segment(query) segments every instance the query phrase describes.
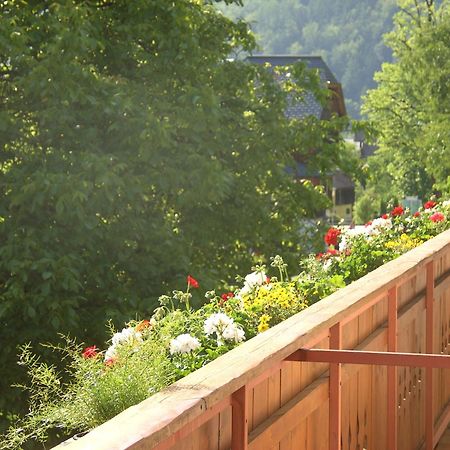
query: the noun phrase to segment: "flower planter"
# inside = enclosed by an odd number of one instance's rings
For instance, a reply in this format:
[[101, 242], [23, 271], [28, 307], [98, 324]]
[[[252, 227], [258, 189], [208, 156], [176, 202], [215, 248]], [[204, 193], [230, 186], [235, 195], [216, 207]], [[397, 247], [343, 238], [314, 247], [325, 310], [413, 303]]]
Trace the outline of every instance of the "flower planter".
[[342, 440], [344, 448], [386, 449], [394, 441], [398, 450], [417, 448], [427, 438], [437, 441], [448, 423], [450, 394], [450, 370], [434, 369], [433, 375], [422, 367], [388, 369], [382, 365], [332, 365], [330, 382], [329, 364], [303, 361], [299, 348], [339, 348], [384, 352], [389, 350], [413, 353], [448, 353], [450, 313], [450, 230], [439, 235], [236, 348], [137, 405], [130, 408], [79, 439], [68, 441], [57, 447], [71, 450], [92, 448], [99, 449], [228, 449], [300, 448], [305, 449], [327, 448], [331, 444]]

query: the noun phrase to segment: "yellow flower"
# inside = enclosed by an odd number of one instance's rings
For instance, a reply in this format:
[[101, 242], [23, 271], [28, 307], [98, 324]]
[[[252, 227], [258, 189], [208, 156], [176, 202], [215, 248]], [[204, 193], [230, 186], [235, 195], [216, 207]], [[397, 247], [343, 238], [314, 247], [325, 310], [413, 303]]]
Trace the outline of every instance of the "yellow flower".
[[263, 332], [270, 328], [269, 323], [269, 322], [271, 318], [272, 317], [267, 314], [262, 314], [259, 320], [258, 331], [259, 333]]

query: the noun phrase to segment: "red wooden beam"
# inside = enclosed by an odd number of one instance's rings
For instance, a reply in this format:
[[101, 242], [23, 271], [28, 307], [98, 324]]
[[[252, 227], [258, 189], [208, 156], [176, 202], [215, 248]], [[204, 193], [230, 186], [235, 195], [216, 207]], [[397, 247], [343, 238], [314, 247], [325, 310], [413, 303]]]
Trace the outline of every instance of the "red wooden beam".
[[417, 353], [385, 352], [370, 351], [348, 350], [318, 349], [300, 349], [289, 356], [287, 360], [292, 361], [297, 361], [318, 362], [335, 364], [339, 363], [354, 364], [376, 365], [395, 366], [424, 367], [450, 369], [450, 355], [421, 354]]
[[232, 394], [232, 433], [231, 450], [248, 450], [248, 418], [247, 414], [248, 404], [248, 389], [245, 385]]
[[[397, 443], [397, 370], [397, 366], [387, 366], [387, 387], [388, 391], [387, 408], [387, 449], [397, 449]], [[398, 319], [397, 315], [398, 303], [397, 286], [388, 291], [388, 328], [387, 332], [388, 336], [387, 348], [389, 352], [397, 352], [397, 337]]]
[[[434, 337], [433, 333], [434, 311], [433, 313], [434, 299], [434, 265], [432, 260], [426, 267], [426, 297], [425, 301], [426, 307], [426, 352], [430, 354], [433, 353], [433, 341]], [[425, 403], [425, 426], [426, 448], [428, 450], [433, 450], [434, 446], [434, 416], [433, 393], [433, 372], [432, 367], [426, 367]]]
[[[329, 375], [329, 450], [341, 450], [341, 384], [342, 370], [340, 361], [333, 361], [335, 362], [330, 364]], [[329, 344], [331, 348], [339, 350], [342, 345], [342, 332], [341, 325], [339, 322], [330, 328], [330, 335]]]

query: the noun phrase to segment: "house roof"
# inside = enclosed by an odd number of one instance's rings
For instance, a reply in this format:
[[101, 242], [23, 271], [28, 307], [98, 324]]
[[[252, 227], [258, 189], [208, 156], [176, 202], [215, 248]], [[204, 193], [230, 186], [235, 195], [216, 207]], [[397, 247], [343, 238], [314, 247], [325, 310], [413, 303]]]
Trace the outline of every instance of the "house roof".
[[[310, 69], [318, 69], [320, 78], [324, 84], [332, 84], [336, 86], [341, 86], [321, 56], [300, 56], [278, 55], [258, 55], [246, 57], [246, 60], [255, 64], [264, 64], [268, 63], [273, 67], [290, 65], [298, 62], [302, 62]], [[317, 118], [321, 118], [325, 108], [320, 104], [311, 92], [306, 92], [302, 102], [293, 102], [286, 108], [286, 115], [290, 118], [302, 118], [313, 115]], [[345, 115], [345, 106], [343, 106], [344, 113]]]
[[282, 66], [291, 65], [297, 62], [304, 62], [309, 69], [319, 69], [319, 73], [322, 80], [334, 83], [339, 83], [321, 56], [301, 56], [279, 55], [259, 55], [255, 56], [250, 56], [246, 58], [251, 63], [262, 64], [269, 63], [273, 66]]

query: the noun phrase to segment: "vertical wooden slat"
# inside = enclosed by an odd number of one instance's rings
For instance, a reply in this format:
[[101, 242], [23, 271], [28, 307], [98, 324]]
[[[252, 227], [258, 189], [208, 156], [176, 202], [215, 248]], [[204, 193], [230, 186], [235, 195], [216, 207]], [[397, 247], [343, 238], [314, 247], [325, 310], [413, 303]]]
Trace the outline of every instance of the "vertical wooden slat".
[[247, 388], [245, 385], [232, 395], [232, 437], [231, 450], [248, 450], [248, 436], [247, 397]]
[[[434, 293], [434, 264], [432, 260], [426, 267], [426, 352], [430, 354], [433, 353], [433, 340], [434, 336], [433, 329], [433, 315]], [[426, 368], [426, 385], [425, 418], [426, 448], [428, 450], [433, 450], [434, 432], [434, 422], [433, 387], [433, 368]]]
[[[341, 378], [342, 374], [341, 363], [337, 364], [330, 364], [329, 373], [330, 395], [329, 404], [330, 402], [329, 413], [329, 450], [341, 450]], [[341, 331], [341, 324], [339, 322], [330, 328], [330, 349], [340, 349], [342, 340]]]
[[[387, 398], [387, 448], [392, 449], [397, 448], [397, 413], [397, 366], [389, 366], [387, 369], [388, 400]], [[398, 318], [397, 313], [398, 309], [398, 290], [396, 285], [395, 287], [390, 289], [388, 293], [388, 351], [393, 352], [397, 352], [397, 340]]]

